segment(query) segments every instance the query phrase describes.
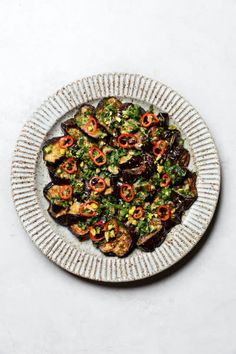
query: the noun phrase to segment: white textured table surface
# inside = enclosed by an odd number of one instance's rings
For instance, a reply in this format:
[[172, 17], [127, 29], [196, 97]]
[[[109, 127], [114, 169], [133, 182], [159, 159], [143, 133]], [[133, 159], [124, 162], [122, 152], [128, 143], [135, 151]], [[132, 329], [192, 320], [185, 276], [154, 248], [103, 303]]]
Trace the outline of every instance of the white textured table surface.
[[[235, 328], [236, 302], [236, 250], [235, 217], [236, 205], [235, 169], [236, 129], [235, 119], [236, 105], [236, 0], [180, 1], [77, 1], [63, 1], [1, 0], [0, 5], [0, 128], [1, 132], [0, 163], [0, 228], [1, 232], [0, 255], [0, 354], [34, 354], [111, 353], [206, 354], [236, 354]], [[87, 75], [113, 71], [139, 73], [164, 82], [178, 91], [196, 107], [205, 119], [216, 141], [220, 154], [223, 172], [223, 183], [220, 203], [215, 222], [202, 245], [184, 265], [160, 278], [130, 286], [120, 287], [104, 286], [82, 280], [66, 273], [50, 262], [35, 247], [22, 229], [15, 212], [11, 198], [9, 177], [11, 158], [16, 139], [24, 122], [45, 98], [65, 84]]]

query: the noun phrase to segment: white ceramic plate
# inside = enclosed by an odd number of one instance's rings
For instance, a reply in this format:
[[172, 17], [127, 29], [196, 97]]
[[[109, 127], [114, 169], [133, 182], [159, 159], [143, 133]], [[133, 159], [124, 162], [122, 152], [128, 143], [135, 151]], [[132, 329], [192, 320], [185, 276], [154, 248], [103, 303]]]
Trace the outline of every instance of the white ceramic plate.
[[[103, 74], [82, 79], [64, 87], [46, 101], [42, 105], [24, 127], [17, 142], [12, 167], [12, 193], [17, 212], [26, 231], [38, 248], [51, 260], [63, 268], [76, 275], [99, 281], [115, 282], [132, 281], [152, 276], [171, 266], [186, 255], [200, 239], [206, 230], [213, 216], [218, 200], [220, 185], [220, 166], [217, 151], [211, 135], [205, 123], [196, 110], [181, 96], [173, 90], [160, 82], [139, 75], [127, 74]], [[43, 196], [43, 187], [49, 180], [47, 169], [42, 160], [41, 148], [44, 141], [49, 138], [58, 134], [61, 122], [72, 116], [75, 109], [79, 104], [86, 102], [95, 103], [101, 98], [114, 95], [128, 101], [140, 101], [143, 106], [152, 104], [162, 111], [168, 112], [171, 118], [183, 135], [191, 155], [190, 169], [197, 171], [197, 179], [198, 199], [185, 214], [181, 224], [174, 227], [169, 233], [164, 243], [152, 253], [145, 253], [138, 249], [126, 258], [107, 257], [93, 247], [90, 241], [80, 242], [64, 227], [57, 225], [47, 212], [48, 203]]]

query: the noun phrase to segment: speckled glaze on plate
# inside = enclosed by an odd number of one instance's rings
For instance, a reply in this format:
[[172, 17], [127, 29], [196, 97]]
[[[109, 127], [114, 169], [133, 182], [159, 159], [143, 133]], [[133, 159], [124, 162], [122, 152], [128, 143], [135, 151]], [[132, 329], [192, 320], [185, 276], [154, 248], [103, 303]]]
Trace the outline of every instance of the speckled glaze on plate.
[[[220, 187], [220, 165], [215, 143], [205, 123], [199, 114], [183, 97], [167, 86], [157, 81], [135, 74], [112, 73], [88, 77], [77, 81], [61, 89], [53, 96], [48, 98], [24, 126], [17, 143], [12, 164], [11, 178], [13, 198], [17, 212], [26, 231], [32, 240], [42, 252], [51, 260], [66, 270], [76, 275], [98, 281], [115, 282], [122, 282], [133, 281], [152, 276], [171, 266], [185, 256], [198, 242], [206, 230], [212, 218], [217, 204]], [[197, 171], [197, 179], [198, 199], [185, 214], [180, 225], [175, 226], [168, 234], [164, 243], [152, 253], [146, 253], [137, 249], [126, 258], [107, 257], [93, 247], [90, 241], [80, 242], [64, 227], [58, 225], [47, 213], [48, 204], [43, 195], [43, 187], [49, 180], [47, 170], [42, 160], [42, 153], [41, 148], [44, 141], [53, 136], [57, 136], [60, 131], [60, 123], [66, 119], [72, 117], [76, 107], [80, 104], [85, 102], [96, 103], [101, 98], [112, 95], [120, 97], [127, 101], [140, 102], [144, 107], [152, 104], [160, 110], [168, 112], [171, 118], [183, 135], [191, 155], [190, 169]]]

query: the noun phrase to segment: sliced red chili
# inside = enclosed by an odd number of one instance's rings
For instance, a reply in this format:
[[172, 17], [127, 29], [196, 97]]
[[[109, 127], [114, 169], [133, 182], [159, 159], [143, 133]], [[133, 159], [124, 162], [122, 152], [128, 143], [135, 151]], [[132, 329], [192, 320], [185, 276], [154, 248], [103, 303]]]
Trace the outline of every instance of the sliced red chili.
[[106, 184], [103, 178], [102, 178], [98, 176], [94, 176], [94, 178], [93, 176], [89, 183], [90, 188], [94, 191], [99, 193], [105, 190], [106, 186]]
[[70, 199], [72, 195], [73, 189], [72, 191], [72, 186], [70, 185], [64, 185], [60, 187], [59, 194], [61, 199], [66, 200]]
[[167, 174], [163, 174], [162, 178], [162, 182], [160, 183], [161, 187], [167, 187], [169, 184], [171, 180], [171, 177]]
[[171, 213], [170, 210], [170, 206], [168, 205], [162, 205], [157, 208], [157, 214], [160, 220], [165, 221], [169, 220], [170, 218]]
[[70, 174], [72, 174], [76, 172], [77, 168], [77, 164], [75, 159], [73, 158], [68, 158], [62, 165], [62, 169], [66, 172]]
[[133, 218], [137, 220], [143, 217], [144, 213], [144, 211], [142, 207], [136, 207], [136, 208], [133, 214]]
[[74, 140], [72, 136], [66, 135], [68, 136], [63, 136], [63, 137], [59, 139], [59, 145], [60, 147], [65, 149], [66, 148], [72, 146], [74, 142]]
[[114, 219], [110, 219], [105, 225], [105, 231], [110, 231], [114, 230], [116, 236], [118, 234], [119, 230], [119, 226], [116, 220]]
[[120, 195], [123, 200], [127, 202], [129, 202], [133, 200], [134, 198], [135, 193], [133, 187], [129, 184], [122, 184], [120, 187]]
[[93, 162], [94, 163], [99, 166], [104, 165], [106, 162], [106, 156], [98, 147], [94, 146], [90, 148], [88, 154], [90, 158]]
[[150, 126], [155, 122], [158, 123], [159, 121], [158, 117], [155, 114], [147, 112], [148, 113], [143, 114], [141, 117], [141, 125], [146, 128]]
[[86, 125], [87, 130], [90, 135], [94, 135], [96, 133], [97, 129], [97, 121], [94, 117], [90, 117]]
[[89, 200], [84, 203], [80, 205], [79, 212], [80, 215], [86, 217], [94, 217], [96, 215], [99, 204], [97, 201], [93, 200]]
[[96, 222], [93, 226], [90, 227], [90, 231], [89, 235], [90, 239], [94, 242], [98, 242], [104, 239], [105, 235], [104, 236], [105, 227], [104, 223], [100, 222]]
[[165, 153], [167, 144], [165, 140], [159, 140], [154, 146], [152, 150], [154, 155], [157, 156], [160, 154], [163, 155]]
[[137, 138], [134, 134], [123, 134], [119, 135], [118, 139], [118, 143], [121, 148], [131, 148], [136, 144], [138, 139]]

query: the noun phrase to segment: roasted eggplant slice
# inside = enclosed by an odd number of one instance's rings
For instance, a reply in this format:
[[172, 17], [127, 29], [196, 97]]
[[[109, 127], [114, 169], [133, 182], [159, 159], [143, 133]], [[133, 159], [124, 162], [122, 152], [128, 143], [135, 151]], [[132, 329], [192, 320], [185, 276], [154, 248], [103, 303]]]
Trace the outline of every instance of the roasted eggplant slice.
[[68, 207], [64, 208], [55, 204], [50, 203], [50, 205], [48, 209], [48, 212], [53, 219], [59, 224], [63, 226], [67, 226], [69, 225], [68, 216]]
[[80, 222], [78, 222], [78, 223], [70, 225], [69, 230], [81, 241], [87, 240], [89, 237], [89, 227], [88, 227], [84, 224]]
[[154, 251], [155, 248], [160, 246], [163, 242], [165, 239], [165, 234], [164, 230], [160, 230], [160, 231], [153, 232], [149, 234], [142, 236], [141, 236], [137, 242], [137, 246], [141, 249], [146, 252], [150, 252]]
[[44, 189], [44, 195], [46, 199], [50, 202], [50, 205], [48, 210], [50, 215], [55, 219], [56, 219], [58, 223], [65, 225], [71, 225], [69, 224], [74, 223], [78, 220], [82, 218], [81, 217], [79, 213], [79, 208], [81, 204], [76, 200], [72, 201], [72, 198], [65, 200], [61, 199], [60, 192], [62, 186], [60, 185], [54, 185], [53, 183], [49, 183]]
[[63, 137], [58, 137], [47, 140], [44, 144], [42, 149], [43, 151], [43, 159], [48, 163], [55, 163], [65, 155], [67, 149], [66, 148], [62, 148], [59, 144], [59, 140]]
[[182, 185], [177, 186], [174, 190], [177, 194], [183, 197], [194, 198], [198, 197], [197, 196], [196, 179], [197, 178], [196, 173], [193, 173], [189, 171], [188, 172], [187, 178], [184, 181]]
[[127, 134], [134, 133], [138, 131], [140, 126], [139, 122], [134, 119], [129, 118], [131, 119], [126, 119], [120, 129], [121, 134]]
[[115, 97], [109, 97], [103, 99], [99, 102], [97, 107], [96, 110], [96, 117], [101, 125], [111, 134], [116, 136], [118, 133], [116, 128], [120, 126], [122, 119], [120, 116], [119, 111], [122, 106], [122, 103]]
[[123, 163], [123, 164], [119, 166], [122, 166], [122, 176], [125, 181], [127, 181], [130, 179], [138, 178], [140, 175], [145, 176], [145, 178], [149, 178], [153, 173], [155, 169], [154, 160], [154, 159], [150, 154], [146, 153], [142, 156], [133, 156], [127, 163]]
[[173, 145], [169, 150], [167, 154], [167, 158], [174, 162], [172, 163], [178, 164], [181, 166], [186, 167], [189, 165], [190, 157], [189, 151], [182, 146], [184, 145]]
[[197, 198], [196, 179], [196, 173], [193, 173], [189, 172], [187, 178], [182, 185], [179, 186], [174, 189], [172, 199], [176, 207], [175, 216], [175, 221], [176, 223], [180, 223], [183, 212], [191, 207], [191, 206]]
[[96, 118], [95, 117], [95, 108], [91, 105], [87, 104], [83, 104], [78, 108], [78, 112], [76, 113], [74, 118], [78, 127], [85, 133], [89, 136], [95, 139], [99, 139], [98, 138], [102, 139], [107, 135], [106, 133], [99, 124]]
[[164, 228], [162, 223], [158, 218], [154, 216], [149, 222], [149, 225], [150, 233], [143, 235], [138, 239], [137, 244], [138, 247], [147, 252], [151, 252], [152, 251], [157, 247], [164, 241], [165, 235]]
[[175, 145], [179, 144], [180, 136], [180, 132], [176, 129], [166, 129], [162, 134], [162, 139], [168, 141], [170, 147], [177, 146]]
[[188, 150], [184, 148], [183, 148], [178, 160], [178, 163], [182, 166], [187, 167], [189, 165], [190, 159], [190, 154]]
[[104, 242], [99, 245], [100, 250], [105, 254], [108, 255], [115, 255], [119, 257], [123, 257], [127, 255], [131, 250], [132, 249], [133, 241], [131, 236], [125, 228], [121, 227], [120, 226], [120, 231], [118, 236], [114, 241]]
[[141, 107], [135, 104], [131, 103], [126, 103], [122, 105], [120, 109], [121, 115], [123, 119], [123, 123], [121, 127], [120, 128], [120, 132], [123, 134], [127, 134], [134, 133], [138, 131], [140, 127], [140, 118], [145, 112]]
[[136, 104], [130, 103], [132, 102], [128, 102], [121, 105], [123, 106], [120, 107], [120, 111], [124, 119], [133, 119], [137, 121], [139, 121], [141, 116], [145, 113], [145, 110], [140, 106]]
[[81, 219], [80, 215], [73, 213], [72, 212], [70, 206], [66, 206], [66, 207], [56, 205], [51, 203], [48, 209], [48, 211], [50, 215], [55, 221], [61, 225], [65, 226], [69, 226], [76, 223], [77, 221]]
[[60, 224], [65, 226], [69, 226], [75, 224], [77, 221], [82, 219], [79, 213], [79, 209], [80, 203], [76, 201], [71, 205], [67, 205], [66, 207], [61, 207], [55, 204], [51, 203], [49, 208], [48, 211], [51, 216]]
[[65, 184], [73, 182], [74, 184], [78, 180], [80, 172], [79, 166], [79, 162], [76, 159], [72, 158], [63, 158], [63, 160], [59, 163], [48, 168], [50, 176], [54, 184]]
[[54, 185], [51, 181], [50, 183], [46, 185], [43, 191], [45, 198], [54, 205], [62, 206], [61, 205], [63, 204], [63, 200], [60, 197], [60, 190], [61, 186], [59, 185]]
[[78, 127], [74, 118], [71, 118], [61, 124], [61, 127], [63, 131], [66, 135], [70, 135], [71, 136], [76, 140], [81, 136], [81, 133]]

